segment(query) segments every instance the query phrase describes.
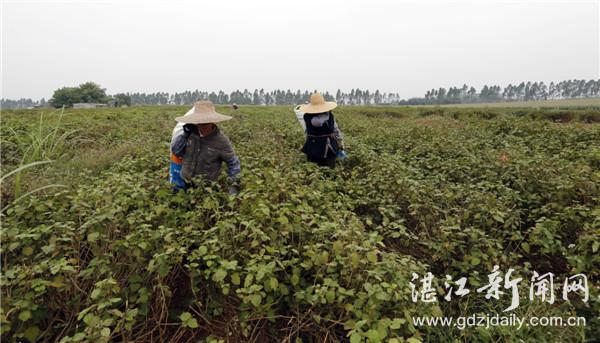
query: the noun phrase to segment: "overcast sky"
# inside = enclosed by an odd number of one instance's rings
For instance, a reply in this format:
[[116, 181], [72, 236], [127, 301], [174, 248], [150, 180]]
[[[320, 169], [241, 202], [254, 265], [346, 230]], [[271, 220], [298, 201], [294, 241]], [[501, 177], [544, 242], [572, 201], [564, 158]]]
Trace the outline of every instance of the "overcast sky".
[[421, 96], [430, 88], [457, 86], [467, 83], [479, 89], [484, 84], [506, 84], [529, 80], [556, 81], [567, 79], [598, 79], [600, 70], [599, 35], [600, 1], [436, 1], [334, 0], [284, 1], [280, 0], [146, 1], [2, 1], [2, 98], [50, 98], [54, 89], [93, 80], [106, 88], [108, 93], [199, 90], [272, 89], [292, 89], [347, 90], [358, 88], [400, 93], [404, 97]]

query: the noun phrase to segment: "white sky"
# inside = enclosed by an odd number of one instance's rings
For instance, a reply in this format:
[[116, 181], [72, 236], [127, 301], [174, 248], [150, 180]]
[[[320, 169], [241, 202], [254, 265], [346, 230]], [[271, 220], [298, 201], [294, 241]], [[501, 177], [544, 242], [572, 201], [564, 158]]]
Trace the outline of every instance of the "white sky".
[[600, 1], [451, 1], [319, 0], [297, 1], [272, 0], [152, 1], [2, 1], [2, 98], [50, 98], [55, 88], [94, 81], [107, 88], [108, 93], [199, 90], [272, 89], [347, 90], [355, 88], [397, 92], [403, 97], [422, 96], [430, 88], [457, 86], [467, 83], [479, 89], [484, 84], [505, 84], [523, 81], [558, 81], [566, 79], [598, 79], [600, 71], [599, 40]]

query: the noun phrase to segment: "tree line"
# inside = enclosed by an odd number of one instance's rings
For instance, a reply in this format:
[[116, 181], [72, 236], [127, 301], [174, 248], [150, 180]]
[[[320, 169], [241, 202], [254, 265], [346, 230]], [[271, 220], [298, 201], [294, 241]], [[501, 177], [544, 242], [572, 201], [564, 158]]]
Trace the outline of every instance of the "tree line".
[[[598, 80], [567, 80], [547, 85], [543, 82], [523, 82], [517, 85], [510, 84], [502, 89], [499, 85], [485, 86], [478, 92], [474, 87], [465, 85], [458, 87], [431, 89], [421, 98], [402, 99], [397, 93], [384, 93], [377, 90], [373, 92], [356, 88], [347, 93], [339, 90], [334, 94], [324, 91], [324, 97], [329, 101], [336, 101], [342, 105], [409, 105], [432, 104], [453, 104], [487, 102], [518, 101], [595, 97], [600, 97], [600, 79]], [[268, 91], [256, 89], [252, 91], [246, 89], [242, 91], [238, 90], [228, 93], [222, 91], [214, 92], [201, 91], [197, 90], [170, 94], [165, 92], [151, 93], [127, 93], [131, 98], [131, 103], [138, 105], [180, 105], [191, 104], [197, 100], [209, 100], [214, 103], [223, 104], [236, 103], [242, 105], [246, 104], [259, 105], [291, 105], [304, 103], [310, 99], [310, 94], [315, 91], [303, 90], [278, 90]]]
[[503, 88], [497, 85], [490, 86], [484, 85], [479, 93], [475, 88], [467, 86], [466, 84], [461, 87], [451, 87], [447, 90], [443, 88], [428, 90], [423, 99], [413, 99], [425, 104], [454, 104], [483, 102], [524, 101], [556, 99], [579, 98], [583, 98], [596, 97], [600, 96], [600, 80], [575, 80], [558, 81], [557, 83], [551, 82], [548, 86], [543, 82], [522, 82], [517, 85], [510, 84]]
[[[575, 79], [551, 83], [547, 85], [543, 82], [523, 82], [514, 85], [510, 84], [503, 88], [497, 85], [484, 85], [479, 92], [475, 87], [466, 85], [458, 87], [431, 89], [422, 97], [403, 99], [398, 94], [356, 89], [346, 92], [339, 90], [334, 94], [323, 92], [327, 101], [336, 101], [342, 105], [418, 105], [499, 102], [600, 97], [600, 80], [579, 80]], [[293, 105], [307, 102], [314, 91], [271, 90], [257, 89], [251, 91], [247, 89], [230, 92], [218, 91], [203, 91], [197, 90], [171, 93], [165, 92], [143, 93], [121, 93], [108, 96], [103, 88], [91, 81], [76, 87], [64, 87], [56, 90], [51, 99], [47, 100], [18, 99], [20, 100], [1, 99], [1, 107], [5, 109], [53, 106], [58, 107], [69, 107], [78, 102], [87, 102], [110, 103], [117, 106], [126, 105], [189, 105], [198, 100], [208, 100], [218, 104], [261, 105]]]

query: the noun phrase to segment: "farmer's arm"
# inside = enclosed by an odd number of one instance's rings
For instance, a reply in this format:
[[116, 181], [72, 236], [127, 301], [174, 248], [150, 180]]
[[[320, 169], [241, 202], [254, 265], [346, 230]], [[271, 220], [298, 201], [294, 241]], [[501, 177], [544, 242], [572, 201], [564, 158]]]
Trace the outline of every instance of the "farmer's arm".
[[182, 157], [185, 152], [186, 142], [187, 144], [187, 138], [189, 137], [190, 131], [189, 127], [179, 122], [174, 130], [172, 139], [171, 144], [171, 152], [178, 157]]
[[181, 134], [174, 138], [171, 144], [171, 152], [175, 155], [179, 157], [183, 156], [185, 149], [187, 137], [185, 135]]
[[299, 105], [294, 108], [294, 111], [297, 119], [302, 127], [304, 132], [306, 132], [306, 125], [304, 119], [304, 114], [300, 109], [300, 105]]
[[229, 181], [234, 181], [238, 180], [241, 169], [241, 164], [239, 159], [236, 155], [231, 144], [231, 143], [227, 137], [223, 136], [220, 152], [221, 158], [227, 165], [227, 173]]
[[224, 160], [227, 165], [227, 174], [230, 181], [234, 181], [238, 180], [240, 172], [241, 172], [241, 164], [239, 158], [235, 155], [234, 154], [231, 158], [227, 159]]

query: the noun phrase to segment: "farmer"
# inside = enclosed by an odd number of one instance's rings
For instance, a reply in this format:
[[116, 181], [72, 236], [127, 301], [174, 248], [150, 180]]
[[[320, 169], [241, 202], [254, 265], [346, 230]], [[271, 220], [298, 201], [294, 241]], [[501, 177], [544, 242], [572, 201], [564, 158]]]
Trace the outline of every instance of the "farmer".
[[171, 146], [171, 176], [170, 180], [175, 190], [180, 189], [186, 189], [194, 186], [191, 180], [200, 174], [205, 180], [215, 181], [220, 177], [222, 161], [227, 165], [227, 173], [230, 184], [229, 192], [232, 196], [239, 192], [238, 180], [241, 169], [239, 160], [235, 153], [229, 140], [215, 124], [232, 119], [232, 117], [217, 113], [212, 102], [208, 101], [199, 101], [194, 104], [194, 107], [183, 116], [175, 119], [178, 123], [173, 131]]
[[338, 106], [335, 102], [326, 102], [322, 94], [318, 93], [311, 94], [310, 103], [295, 108], [296, 117], [303, 113], [304, 128], [307, 136], [302, 151], [306, 154], [309, 161], [316, 163], [320, 166], [327, 166], [331, 168], [335, 168], [336, 157], [344, 158], [346, 155], [344, 151], [341, 132], [338, 127], [331, 110]]

